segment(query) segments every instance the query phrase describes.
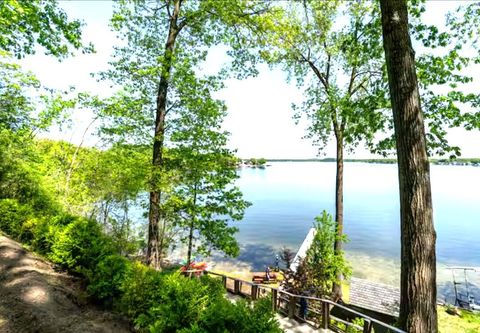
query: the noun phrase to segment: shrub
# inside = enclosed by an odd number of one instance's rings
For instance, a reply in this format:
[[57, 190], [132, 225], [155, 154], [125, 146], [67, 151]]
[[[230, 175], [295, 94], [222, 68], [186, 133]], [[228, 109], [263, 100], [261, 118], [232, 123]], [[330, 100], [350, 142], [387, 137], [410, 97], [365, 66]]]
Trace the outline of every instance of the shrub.
[[342, 276], [347, 279], [351, 274], [351, 269], [347, 260], [345, 259], [343, 251], [336, 253], [334, 249], [334, 245], [336, 241], [344, 242], [348, 241], [345, 235], [339, 236], [337, 232], [337, 226], [331, 215], [324, 211], [321, 216], [315, 217], [315, 225], [316, 233], [310, 247], [307, 252], [304, 262], [304, 267], [307, 280], [307, 286], [314, 290], [315, 294], [318, 296], [330, 295], [334, 283], [341, 283], [338, 276]]
[[195, 332], [214, 333], [232, 332], [239, 333], [273, 333], [282, 332], [271, 308], [271, 299], [268, 297], [257, 300], [253, 305], [243, 300], [232, 303], [224, 298], [218, 299], [209, 307], [206, 310], [200, 321], [189, 329], [180, 332], [187, 332], [191, 333]]
[[160, 298], [143, 319], [150, 323], [149, 327], [152, 332], [176, 332], [184, 328], [189, 328], [194, 323], [200, 321], [205, 311], [214, 304], [224, 299], [223, 295], [224, 291], [219, 281], [213, 279], [205, 275], [199, 279], [193, 279], [181, 276], [177, 273], [164, 275]]
[[33, 212], [28, 206], [21, 204], [15, 199], [2, 199], [0, 202], [0, 229], [12, 237], [18, 238], [21, 233], [21, 230], [23, 223], [33, 216]]
[[80, 218], [69, 214], [61, 213], [55, 215], [40, 219], [36, 225], [33, 232], [35, 236], [32, 242], [32, 246], [41, 253], [47, 254], [51, 251], [53, 246], [57, 241], [60, 237], [60, 233], [64, 230], [66, 226], [73, 223]]
[[274, 315], [271, 309], [271, 301], [268, 297], [257, 300], [253, 305], [243, 300], [232, 303], [225, 298], [218, 299], [209, 307], [206, 310], [200, 321], [192, 324], [189, 328], [185, 328], [179, 331], [182, 333], [222, 333], [226, 332], [239, 333], [276, 333], [282, 332], [277, 321], [275, 320]]
[[58, 264], [62, 267], [78, 273], [82, 273], [86, 275], [105, 257], [112, 254], [112, 248], [110, 240], [103, 234], [100, 225], [94, 220], [79, 218], [68, 225], [61, 231], [56, 233], [51, 250], [48, 256], [52, 261]]
[[114, 254], [106, 257], [98, 263], [95, 269], [88, 275], [89, 283], [87, 290], [90, 296], [111, 308], [115, 302], [119, 300], [122, 294], [121, 286], [124, 282], [127, 276], [127, 271], [129, 268], [130, 261], [122, 256]]
[[146, 314], [150, 308], [160, 300], [160, 296], [162, 285], [162, 274], [138, 262], [136, 262], [128, 266], [125, 278], [120, 286], [120, 291], [122, 295], [120, 302], [120, 310], [130, 318], [135, 321], [142, 315]]
[[38, 229], [40, 224], [42, 224], [43, 220], [36, 217], [29, 217], [21, 226], [18, 237], [20, 241], [25, 243], [32, 244], [37, 236]]

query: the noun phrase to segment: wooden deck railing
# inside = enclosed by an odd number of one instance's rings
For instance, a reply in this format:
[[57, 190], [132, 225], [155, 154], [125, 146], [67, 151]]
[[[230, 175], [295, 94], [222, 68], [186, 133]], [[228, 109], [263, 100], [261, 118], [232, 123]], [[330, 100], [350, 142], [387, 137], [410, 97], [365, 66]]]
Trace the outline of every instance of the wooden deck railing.
[[[255, 300], [261, 296], [271, 292], [272, 302], [272, 309], [276, 312], [280, 312], [289, 317], [298, 319], [311, 325], [317, 328], [329, 329], [335, 332], [346, 332], [348, 328], [350, 333], [352, 329], [359, 332], [368, 333], [372, 333], [374, 324], [385, 332], [405, 333], [405, 331], [368, 316], [360, 312], [354, 310], [344, 305], [336, 303], [327, 299], [292, 294], [279, 288], [258, 284], [240, 279], [209, 271], [203, 273], [217, 276], [222, 279], [222, 283], [228, 292]], [[340, 309], [350, 317], [363, 319], [363, 327], [346, 320], [336, 317], [330, 313], [333, 307]], [[311, 314], [306, 321], [298, 315], [301, 299], [307, 300], [307, 310]], [[342, 328], [340, 324], [343, 324], [346, 328]]]

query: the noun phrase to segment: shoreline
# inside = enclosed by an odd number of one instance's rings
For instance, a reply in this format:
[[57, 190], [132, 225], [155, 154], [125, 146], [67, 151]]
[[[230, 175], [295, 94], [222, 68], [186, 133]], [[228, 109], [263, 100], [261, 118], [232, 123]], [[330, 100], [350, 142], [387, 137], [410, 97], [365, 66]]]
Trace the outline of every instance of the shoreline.
[[[480, 158], [465, 158], [463, 159], [457, 159], [453, 160], [443, 159], [430, 159], [430, 164], [435, 165], [440, 165], [463, 166], [473, 166], [480, 167]], [[316, 162], [331, 163], [336, 162], [336, 158], [326, 158], [320, 159], [312, 158], [310, 159], [267, 159], [267, 162]], [[355, 163], [381, 164], [396, 164], [398, 160], [394, 159], [345, 159], [344, 162]]]

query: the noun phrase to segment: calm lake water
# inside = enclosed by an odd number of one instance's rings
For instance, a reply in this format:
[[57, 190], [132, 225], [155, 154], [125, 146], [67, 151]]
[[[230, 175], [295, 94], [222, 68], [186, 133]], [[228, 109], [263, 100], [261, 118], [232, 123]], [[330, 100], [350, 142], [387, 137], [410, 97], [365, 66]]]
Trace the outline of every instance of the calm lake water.
[[[257, 270], [273, 264], [275, 253], [284, 245], [297, 250], [312, 224], [314, 218], [324, 210], [334, 214], [335, 163], [321, 162], [275, 162], [265, 169], [243, 168], [238, 183], [246, 199], [253, 204], [246, 212], [244, 220], [236, 224], [240, 230], [237, 237], [242, 247], [241, 256], [234, 261], [228, 259], [224, 262]], [[399, 199], [396, 165], [384, 164], [346, 163], [344, 181], [344, 222], [349, 241], [346, 245], [346, 254], [352, 265], [353, 275], [395, 285], [399, 285], [400, 249]], [[431, 165], [431, 175], [435, 226], [437, 234], [438, 279], [441, 293], [447, 293], [452, 274], [444, 267], [451, 265], [480, 266], [480, 168], [471, 166], [441, 166]], [[475, 281], [479, 278], [473, 274], [470, 278]], [[219, 256], [216, 261], [223, 261]]]

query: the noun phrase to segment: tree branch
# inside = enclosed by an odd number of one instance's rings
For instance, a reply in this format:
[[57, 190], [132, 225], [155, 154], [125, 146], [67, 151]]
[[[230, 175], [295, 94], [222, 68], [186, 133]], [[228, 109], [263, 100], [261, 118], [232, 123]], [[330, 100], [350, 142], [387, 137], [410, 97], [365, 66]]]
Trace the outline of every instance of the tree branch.
[[176, 107], [180, 104], [178, 101], [174, 101], [176, 102], [172, 103], [172, 105], [166, 109], [165, 114], [166, 116], [169, 112], [169, 111]]
[[329, 89], [328, 82], [325, 78], [324, 76], [316, 66], [311, 60], [304, 56], [302, 52], [298, 52], [298, 53], [303, 60], [309, 65], [319, 79], [323, 85], [327, 93]]
[[170, 6], [171, 0], [165, 0], [165, 5], [167, 9], [167, 13], [170, 19], [171, 17], [172, 19], [172, 15], [170, 10]]
[[364, 88], [364, 83], [368, 81], [369, 79], [367, 76], [365, 79], [354, 88], [353, 88], [349, 94], [350, 97], [354, 95], [360, 88], [362, 88], [366, 90], [365, 86]]
[[351, 97], [352, 95], [352, 90], [355, 78], [356, 78], [355, 74], [356, 70], [356, 66], [353, 66], [352, 69], [349, 82], [348, 89], [348, 96]]

